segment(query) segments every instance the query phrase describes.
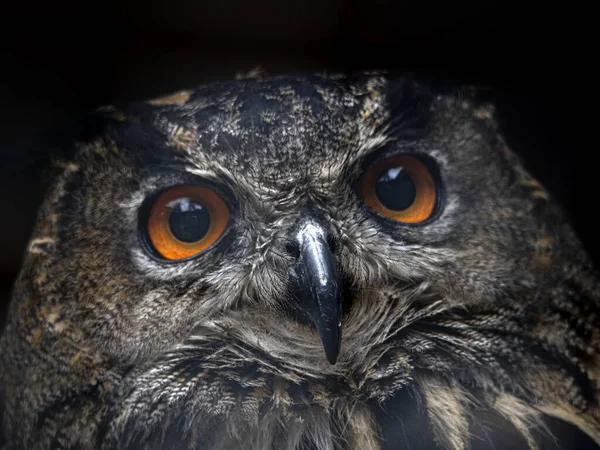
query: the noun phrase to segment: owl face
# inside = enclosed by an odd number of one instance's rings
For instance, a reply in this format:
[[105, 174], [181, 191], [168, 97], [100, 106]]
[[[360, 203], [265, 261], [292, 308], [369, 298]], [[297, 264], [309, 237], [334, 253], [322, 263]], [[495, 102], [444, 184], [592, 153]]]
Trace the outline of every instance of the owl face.
[[[182, 342], [201, 324], [221, 330], [223, 338], [256, 343], [256, 350], [274, 361], [313, 371], [317, 375], [349, 370], [353, 361], [368, 358], [371, 347], [394, 331], [380, 326], [397, 315], [412, 302], [443, 300], [444, 307], [492, 302], [535, 283], [537, 221], [531, 196], [526, 197], [502, 144], [485, 118], [478, 118], [473, 106], [460, 99], [438, 97], [406, 82], [375, 77], [353, 80], [285, 78], [239, 82], [198, 90], [182, 105], [140, 106], [129, 114], [136, 118], [111, 125], [103, 139], [85, 145], [75, 156], [59, 218], [63, 230], [56, 245], [69, 268], [60, 267], [55, 276], [72, 296], [64, 319], [74, 322], [103, 351], [123, 362], [136, 363], [156, 357]], [[372, 341], [364, 343], [366, 329]], [[407, 299], [397, 297], [406, 290]]]
[[[409, 81], [382, 76], [324, 77], [310, 75], [251, 79], [213, 84], [194, 91], [113, 112], [101, 136], [77, 144], [75, 155], [64, 164], [42, 211], [29, 259], [44, 258], [43, 271], [35, 263], [28, 266], [36, 286], [45, 278], [44, 297], [36, 307], [16, 305], [15, 318], [33, 310], [55, 338], [66, 340], [113, 374], [113, 394], [123, 399], [119, 408], [134, 417], [143, 405], [163, 402], [167, 411], [205, 402], [216, 415], [239, 411], [240, 388], [258, 411], [267, 400], [293, 404], [297, 395], [314, 403], [329, 402], [334, 397], [359, 399], [388, 398], [421, 371], [463, 369], [478, 357], [476, 348], [445, 358], [444, 343], [433, 338], [428, 327], [443, 326], [435, 320], [462, 320], [463, 328], [470, 326], [465, 313], [493, 308], [502, 309], [529, 295], [548, 271], [548, 254], [539, 251], [545, 232], [558, 232], [560, 214], [546, 205], [547, 195], [522, 169], [497, 132], [489, 109], [475, 104], [465, 95], [439, 95]], [[497, 316], [489, 326], [510, 327], [514, 323]], [[280, 386], [295, 386], [295, 395]]]

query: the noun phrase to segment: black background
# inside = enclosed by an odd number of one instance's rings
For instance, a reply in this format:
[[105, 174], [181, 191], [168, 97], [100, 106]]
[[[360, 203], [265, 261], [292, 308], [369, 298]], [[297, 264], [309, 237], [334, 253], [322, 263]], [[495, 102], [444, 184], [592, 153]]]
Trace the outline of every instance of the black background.
[[[523, 156], [528, 169], [545, 184], [571, 216], [577, 231], [596, 262], [599, 254], [596, 220], [597, 200], [594, 127], [583, 124], [596, 115], [593, 99], [594, 87], [587, 79], [594, 56], [592, 34], [584, 24], [591, 13], [577, 3], [561, 4], [522, 2], [411, 2], [330, 0], [190, 1], [145, 1], [58, 3], [7, 2], [0, 7], [0, 165], [10, 148], [20, 139], [52, 123], [105, 104], [149, 98], [219, 78], [232, 78], [235, 73], [259, 66], [273, 73], [306, 70], [400, 69], [463, 83], [472, 83], [493, 89], [510, 145]], [[30, 229], [40, 195], [37, 172], [11, 171], [0, 178], [0, 305], [5, 305]]]

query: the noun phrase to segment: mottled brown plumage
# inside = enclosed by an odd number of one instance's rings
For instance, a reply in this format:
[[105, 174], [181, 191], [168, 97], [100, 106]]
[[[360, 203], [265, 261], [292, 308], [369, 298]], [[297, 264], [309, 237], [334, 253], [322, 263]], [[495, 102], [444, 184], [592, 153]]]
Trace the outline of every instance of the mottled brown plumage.
[[[153, 101], [105, 109], [92, 116], [52, 162], [52, 178], [14, 290], [8, 322], [0, 344], [3, 425], [7, 448], [52, 448], [353, 449], [422, 448], [465, 449], [476, 446], [475, 429], [484, 410], [521, 444], [534, 448], [554, 429], [544, 429], [544, 416], [562, 419], [600, 444], [600, 413], [598, 398], [600, 337], [598, 326], [600, 278], [559, 207], [507, 147], [496, 124], [493, 107], [478, 103], [470, 91], [438, 92], [404, 78], [378, 73], [347, 76], [305, 75], [248, 78], [215, 83]], [[201, 255], [179, 262], [163, 261], [150, 252], [142, 237], [144, 210], [157, 192], [172, 185], [201, 182], [214, 186], [231, 205], [232, 219], [223, 238]], [[317, 330], [292, 312], [290, 275], [296, 256], [289, 246], [300, 222], [309, 218], [324, 226], [339, 271], [344, 309], [341, 346], [335, 365], [328, 362]], [[434, 216], [420, 225], [394, 223], [369, 209], [356, 193], [355, 184], [372, 159], [395, 153], [416, 154], [431, 161], [440, 178], [440, 201]]]

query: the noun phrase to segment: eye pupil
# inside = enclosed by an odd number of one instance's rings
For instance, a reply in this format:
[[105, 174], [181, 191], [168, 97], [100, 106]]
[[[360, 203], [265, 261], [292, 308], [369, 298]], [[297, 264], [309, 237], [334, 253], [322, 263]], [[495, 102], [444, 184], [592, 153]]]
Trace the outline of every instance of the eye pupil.
[[179, 199], [169, 204], [171, 211], [169, 217], [169, 227], [174, 237], [183, 242], [190, 243], [196, 242], [200, 240], [206, 235], [210, 228], [210, 215], [207, 209], [201, 204], [191, 199]]
[[414, 181], [401, 165], [388, 168], [382, 172], [377, 179], [375, 189], [376, 194], [380, 202], [386, 207], [392, 210], [399, 211], [404, 210], [411, 206], [414, 202], [416, 197], [417, 191]]

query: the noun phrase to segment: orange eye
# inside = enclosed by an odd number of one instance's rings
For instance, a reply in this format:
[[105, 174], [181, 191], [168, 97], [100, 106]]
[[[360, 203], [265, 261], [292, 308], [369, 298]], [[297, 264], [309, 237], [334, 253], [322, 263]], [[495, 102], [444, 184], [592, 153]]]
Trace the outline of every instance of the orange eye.
[[196, 185], [185, 185], [171, 188], [157, 198], [150, 211], [147, 227], [149, 239], [156, 250], [164, 259], [175, 260], [184, 259], [199, 253], [207, 249], [216, 242], [223, 233], [230, 218], [229, 208], [218, 194], [208, 187]]
[[359, 186], [359, 194], [365, 203], [373, 209], [383, 215], [398, 222], [411, 223], [416, 223], [424, 221], [430, 217], [434, 210], [437, 196], [435, 183], [431, 173], [425, 164], [415, 157], [407, 155], [395, 155], [383, 160], [368, 169], [362, 176]]

